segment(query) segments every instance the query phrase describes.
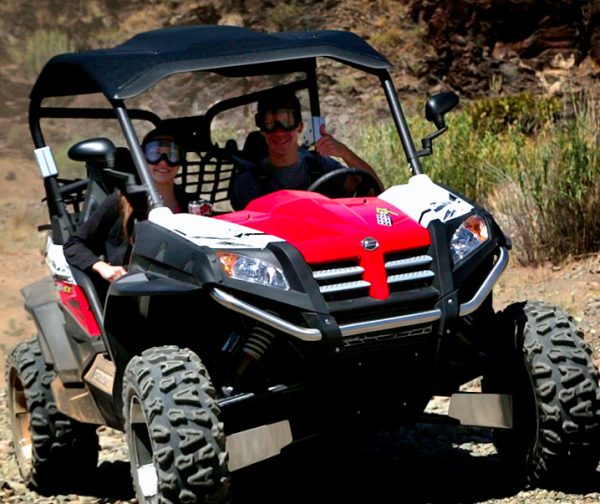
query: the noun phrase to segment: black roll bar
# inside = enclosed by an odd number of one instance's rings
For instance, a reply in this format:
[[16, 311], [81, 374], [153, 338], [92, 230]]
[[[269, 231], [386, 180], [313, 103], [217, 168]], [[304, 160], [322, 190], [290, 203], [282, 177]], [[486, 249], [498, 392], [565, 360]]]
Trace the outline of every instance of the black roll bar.
[[122, 100], [111, 100], [115, 113], [120, 124], [124, 135], [131, 153], [132, 159], [140, 176], [143, 185], [147, 188], [150, 199], [150, 208], [164, 206], [162, 199], [156, 188], [143, 153], [141, 149], [140, 143], [125, 106]]
[[394, 85], [388, 72], [387, 71], [379, 74], [392, 115], [397, 130], [404, 148], [411, 171], [412, 175], [422, 174], [423, 172], [406, 119], [402, 110]]

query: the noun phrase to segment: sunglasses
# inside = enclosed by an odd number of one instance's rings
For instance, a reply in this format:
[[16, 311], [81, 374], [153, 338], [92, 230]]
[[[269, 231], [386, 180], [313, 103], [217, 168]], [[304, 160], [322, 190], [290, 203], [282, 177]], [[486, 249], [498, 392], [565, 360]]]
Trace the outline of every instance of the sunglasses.
[[300, 123], [300, 119], [294, 109], [277, 109], [272, 111], [267, 111], [260, 116], [257, 115], [256, 119], [257, 125], [261, 131], [269, 133], [273, 132], [278, 129], [282, 129], [286, 131], [291, 131], [297, 128]]
[[157, 164], [164, 159], [169, 166], [176, 166], [181, 164], [180, 150], [178, 144], [169, 140], [154, 140], [145, 145], [145, 156], [148, 163], [153, 164]]

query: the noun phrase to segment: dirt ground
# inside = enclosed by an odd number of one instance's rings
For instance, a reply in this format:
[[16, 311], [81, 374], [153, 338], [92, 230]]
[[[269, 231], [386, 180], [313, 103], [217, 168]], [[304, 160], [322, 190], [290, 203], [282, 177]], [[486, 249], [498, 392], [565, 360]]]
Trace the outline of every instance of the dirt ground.
[[[38, 232], [36, 226], [47, 222], [46, 206], [42, 201], [43, 187], [34, 162], [17, 158], [4, 157], [0, 162], [0, 269], [3, 273], [0, 277], [0, 386], [4, 387], [4, 353], [18, 342], [35, 334], [35, 325], [24, 309], [20, 289], [48, 274], [42, 251], [45, 233]], [[572, 259], [558, 266], [548, 265], [536, 268], [520, 267], [511, 263], [494, 289], [494, 302], [496, 309], [501, 309], [509, 303], [529, 299], [539, 299], [558, 305], [574, 316], [584, 330], [600, 364], [600, 254]]]

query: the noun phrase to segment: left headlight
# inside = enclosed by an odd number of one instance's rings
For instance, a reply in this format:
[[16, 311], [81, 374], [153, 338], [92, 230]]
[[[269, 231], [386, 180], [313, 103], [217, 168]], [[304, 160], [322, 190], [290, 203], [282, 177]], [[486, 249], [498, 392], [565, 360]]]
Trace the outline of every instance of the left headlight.
[[279, 267], [265, 260], [242, 254], [231, 252], [218, 252], [217, 255], [221, 269], [227, 277], [239, 280], [287, 290], [290, 288], [283, 272]]
[[455, 264], [460, 261], [486, 242], [489, 238], [489, 231], [488, 226], [484, 218], [476, 214], [468, 217], [455, 231], [450, 241], [450, 247], [453, 259]]

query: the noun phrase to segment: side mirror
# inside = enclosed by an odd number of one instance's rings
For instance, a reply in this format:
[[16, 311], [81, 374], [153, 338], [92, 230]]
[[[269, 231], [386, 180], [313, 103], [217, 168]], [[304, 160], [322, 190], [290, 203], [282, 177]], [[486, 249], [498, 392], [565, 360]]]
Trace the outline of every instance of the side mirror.
[[432, 96], [427, 100], [425, 111], [425, 116], [427, 120], [434, 123], [438, 130], [446, 127], [444, 119], [444, 115], [457, 106], [459, 102], [458, 96], [452, 92], [444, 92]]
[[455, 93], [451, 92], [445, 92], [431, 96], [426, 103], [425, 116], [427, 120], [434, 123], [438, 130], [421, 139], [423, 149], [417, 152], [417, 157], [427, 156], [432, 154], [432, 144], [433, 140], [448, 130], [444, 120], [444, 115], [457, 106], [459, 99]]
[[82, 141], [74, 145], [69, 149], [68, 154], [69, 158], [76, 161], [95, 162], [103, 163], [105, 168], [114, 168], [116, 147], [112, 141], [106, 138], [95, 138]]

